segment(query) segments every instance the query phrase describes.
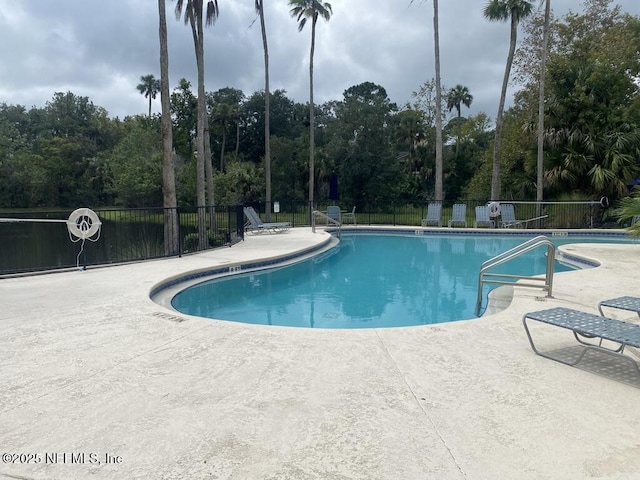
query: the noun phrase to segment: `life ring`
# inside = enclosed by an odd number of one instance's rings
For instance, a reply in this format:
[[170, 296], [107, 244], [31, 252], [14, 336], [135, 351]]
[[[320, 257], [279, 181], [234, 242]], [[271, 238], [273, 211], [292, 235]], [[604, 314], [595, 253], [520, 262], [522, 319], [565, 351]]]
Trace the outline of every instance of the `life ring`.
[[73, 211], [66, 222], [69, 234], [79, 239], [87, 239], [93, 236], [99, 232], [101, 226], [101, 222], [97, 214], [89, 208], [80, 208]]
[[488, 205], [489, 212], [489, 216], [492, 217], [496, 217], [500, 216], [500, 203], [498, 202], [490, 202]]
[[610, 204], [609, 201], [609, 199], [605, 196], [603, 196], [600, 200], [600, 205], [604, 208], [608, 208]]

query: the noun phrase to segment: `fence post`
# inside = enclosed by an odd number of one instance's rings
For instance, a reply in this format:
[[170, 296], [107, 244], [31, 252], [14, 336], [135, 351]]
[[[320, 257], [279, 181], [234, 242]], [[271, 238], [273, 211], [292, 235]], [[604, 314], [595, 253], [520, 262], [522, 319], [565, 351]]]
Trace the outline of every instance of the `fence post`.
[[178, 253], [178, 257], [180, 258], [182, 257], [183, 249], [182, 243], [181, 222], [181, 210], [178, 206], [175, 209], [177, 220], [177, 239]]
[[239, 204], [237, 205], [236, 206], [236, 232], [239, 238], [244, 241], [244, 217], [243, 206]]

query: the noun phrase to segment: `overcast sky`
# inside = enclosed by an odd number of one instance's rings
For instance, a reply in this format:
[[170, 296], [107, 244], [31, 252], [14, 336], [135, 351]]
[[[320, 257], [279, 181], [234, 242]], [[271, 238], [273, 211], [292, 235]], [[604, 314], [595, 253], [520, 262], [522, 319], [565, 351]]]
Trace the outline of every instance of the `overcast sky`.
[[[159, 78], [158, 6], [156, 0], [0, 0], [0, 103], [42, 107], [58, 92], [68, 92], [89, 97], [94, 103], [105, 108], [112, 117], [146, 113], [148, 102], [136, 89], [141, 75], [152, 74]], [[433, 8], [431, 0], [346, 0], [331, 0], [333, 15], [329, 22], [318, 20], [314, 66], [314, 98], [317, 103], [341, 99], [345, 89], [368, 80], [385, 88], [391, 100], [401, 106], [411, 100], [411, 95], [425, 81], [434, 77], [433, 40]], [[468, 87], [475, 100], [464, 115], [485, 112], [495, 118], [509, 40], [508, 23], [489, 23], [482, 17], [485, 0], [439, 0], [442, 84], [450, 88], [459, 83]], [[220, 17], [214, 26], [207, 28], [205, 39], [205, 79], [207, 92], [228, 86], [241, 89], [247, 95], [264, 88], [264, 68], [260, 23], [255, 21], [254, 0], [219, 0]], [[288, 0], [264, 0], [270, 59], [271, 90], [284, 89], [290, 98], [302, 103], [309, 99], [308, 75], [310, 24], [298, 33], [297, 22], [289, 15]], [[182, 77], [188, 79], [196, 90], [195, 57], [190, 29], [174, 17], [175, 1], [166, 0], [170, 59], [170, 89], [174, 88]], [[583, 0], [552, 0], [555, 16], [582, 11]], [[626, 12], [640, 16], [640, 0], [614, 0]], [[154, 102], [153, 111], [159, 112], [159, 98]]]

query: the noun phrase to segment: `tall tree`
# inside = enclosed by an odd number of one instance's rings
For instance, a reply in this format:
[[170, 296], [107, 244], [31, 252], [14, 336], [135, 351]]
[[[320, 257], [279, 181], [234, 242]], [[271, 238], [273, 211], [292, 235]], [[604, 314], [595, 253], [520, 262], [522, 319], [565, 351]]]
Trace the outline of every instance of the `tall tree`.
[[469, 93], [468, 87], [458, 84], [456, 86], [449, 90], [446, 97], [447, 101], [447, 107], [450, 112], [455, 108], [457, 113], [457, 130], [456, 153], [456, 158], [458, 155], [460, 138], [461, 120], [461, 108], [463, 105], [469, 108], [473, 100], [473, 96]]
[[519, 22], [531, 14], [533, 10], [533, 6], [531, 2], [524, 0], [490, 0], [484, 9], [483, 13], [486, 19], [490, 21], [498, 21], [503, 22], [510, 21], [510, 45], [503, 79], [500, 100], [496, 120], [493, 154], [492, 176], [491, 189], [491, 200], [500, 200], [500, 146], [502, 130], [503, 116], [507, 89], [517, 41], [517, 35]]
[[148, 116], [151, 116], [151, 108], [152, 100], [156, 100], [155, 99], [160, 90], [160, 80], [157, 80], [152, 74], [140, 76], [141, 83], [137, 85], [137, 90], [147, 98], [149, 103], [148, 110]]
[[255, 0], [255, 9], [259, 16], [260, 20], [264, 57], [265, 79], [265, 152], [264, 156], [265, 164], [266, 205], [266, 216], [268, 222], [270, 220], [272, 195], [271, 188], [271, 163], [270, 140], [270, 97], [269, 74], [269, 58], [263, 0]]
[[[542, 0], [545, 4], [545, 8], [543, 28], [543, 38], [540, 65], [539, 84], [538, 119], [537, 152], [536, 200], [537, 202], [536, 216], [540, 217], [542, 214], [542, 202], [544, 198], [544, 113], [546, 62], [548, 53], [550, 21], [551, 0]], [[539, 225], [543, 223], [540, 220]]]
[[218, 102], [220, 103], [215, 103], [212, 109], [212, 120], [215, 124], [219, 125], [222, 133], [222, 142], [220, 150], [220, 172], [224, 172], [225, 167], [224, 162], [224, 158], [226, 142], [226, 136], [229, 125], [235, 121], [237, 117], [237, 114], [233, 105], [225, 102]]
[[309, 201], [310, 209], [313, 210], [314, 204], [314, 182], [315, 178], [314, 169], [314, 152], [315, 148], [313, 84], [313, 62], [315, 46], [315, 38], [316, 24], [319, 17], [321, 17], [328, 21], [332, 14], [332, 8], [329, 3], [316, 0], [289, 0], [290, 13], [298, 22], [298, 30], [302, 31], [306, 23], [307, 19], [311, 19], [312, 28], [311, 37], [310, 60], [309, 66], [310, 86], [309, 111], [309, 120], [310, 124], [309, 129]]
[[341, 197], [353, 200], [355, 204], [373, 206], [390, 202], [393, 194], [397, 192], [401, 177], [396, 166], [397, 160], [391, 149], [393, 130], [393, 113], [397, 110], [397, 106], [391, 102], [384, 87], [370, 82], [366, 82], [353, 86], [344, 91], [344, 100], [335, 106], [336, 120], [333, 126], [333, 154], [337, 161], [337, 169], [341, 179]]
[[159, 20], [160, 66], [161, 122], [162, 148], [162, 163], [164, 222], [164, 241], [165, 255], [178, 254], [178, 235], [175, 169], [173, 158], [173, 141], [170, 105], [168, 43], [166, 17], [166, 7], [165, 0], [158, 0]]
[[442, 92], [440, 68], [439, 31], [438, 0], [433, 0], [434, 18], [433, 17], [434, 27], [434, 46], [436, 97], [436, 159], [435, 200], [442, 202], [444, 198], [443, 185], [443, 151], [442, 128], [442, 114], [441, 110], [442, 102]]
[[[207, 204], [205, 196], [205, 172], [212, 169], [210, 156], [206, 158], [206, 153], [211, 151], [208, 142], [208, 125], [206, 105], [206, 95], [204, 81], [204, 31], [203, 24], [212, 25], [219, 16], [219, 10], [217, 0], [211, 0], [207, 1], [206, 15], [204, 11], [204, 0], [177, 0], [175, 11], [176, 18], [180, 19], [184, 15], [184, 23], [190, 25], [194, 42], [197, 68], [197, 86], [198, 92], [197, 97], [198, 107], [196, 144], [197, 152], [196, 178], [197, 204], [199, 211], [198, 231], [199, 235], [199, 245], [202, 250], [207, 247], [206, 225], [204, 208]], [[213, 205], [214, 201], [212, 173], [208, 182], [209, 204]]]

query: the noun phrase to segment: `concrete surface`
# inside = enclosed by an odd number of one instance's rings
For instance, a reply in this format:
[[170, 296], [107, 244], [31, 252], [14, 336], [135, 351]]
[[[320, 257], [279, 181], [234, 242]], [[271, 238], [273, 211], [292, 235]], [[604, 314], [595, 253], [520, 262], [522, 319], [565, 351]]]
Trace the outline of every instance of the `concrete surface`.
[[[420, 327], [361, 330], [317, 330], [262, 326], [207, 320], [172, 312], [148, 299], [152, 287], [167, 278], [188, 271], [300, 251], [327, 241], [327, 235], [302, 228], [278, 235], [251, 236], [235, 247], [179, 258], [103, 268], [0, 280], [0, 455], [0, 477], [14, 479], [469, 479], [640, 479], [640, 389], [617, 378], [625, 365], [610, 359], [593, 359], [593, 370], [606, 363], [604, 375], [562, 365], [533, 354], [520, 321], [525, 312], [561, 305], [596, 313], [597, 301], [621, 295], [640, 295], [640, 245], [570, 245], [562, 248], [601, 262], [599, 268], [556, 274], [553, 299], [540, 298], [540, 291], [515, 287], [512, 304], [503, 312], [473, 320]], [[541, 346], [562, 349], [574, 343], [559, 328], [541, 327], [534, 331]]]

